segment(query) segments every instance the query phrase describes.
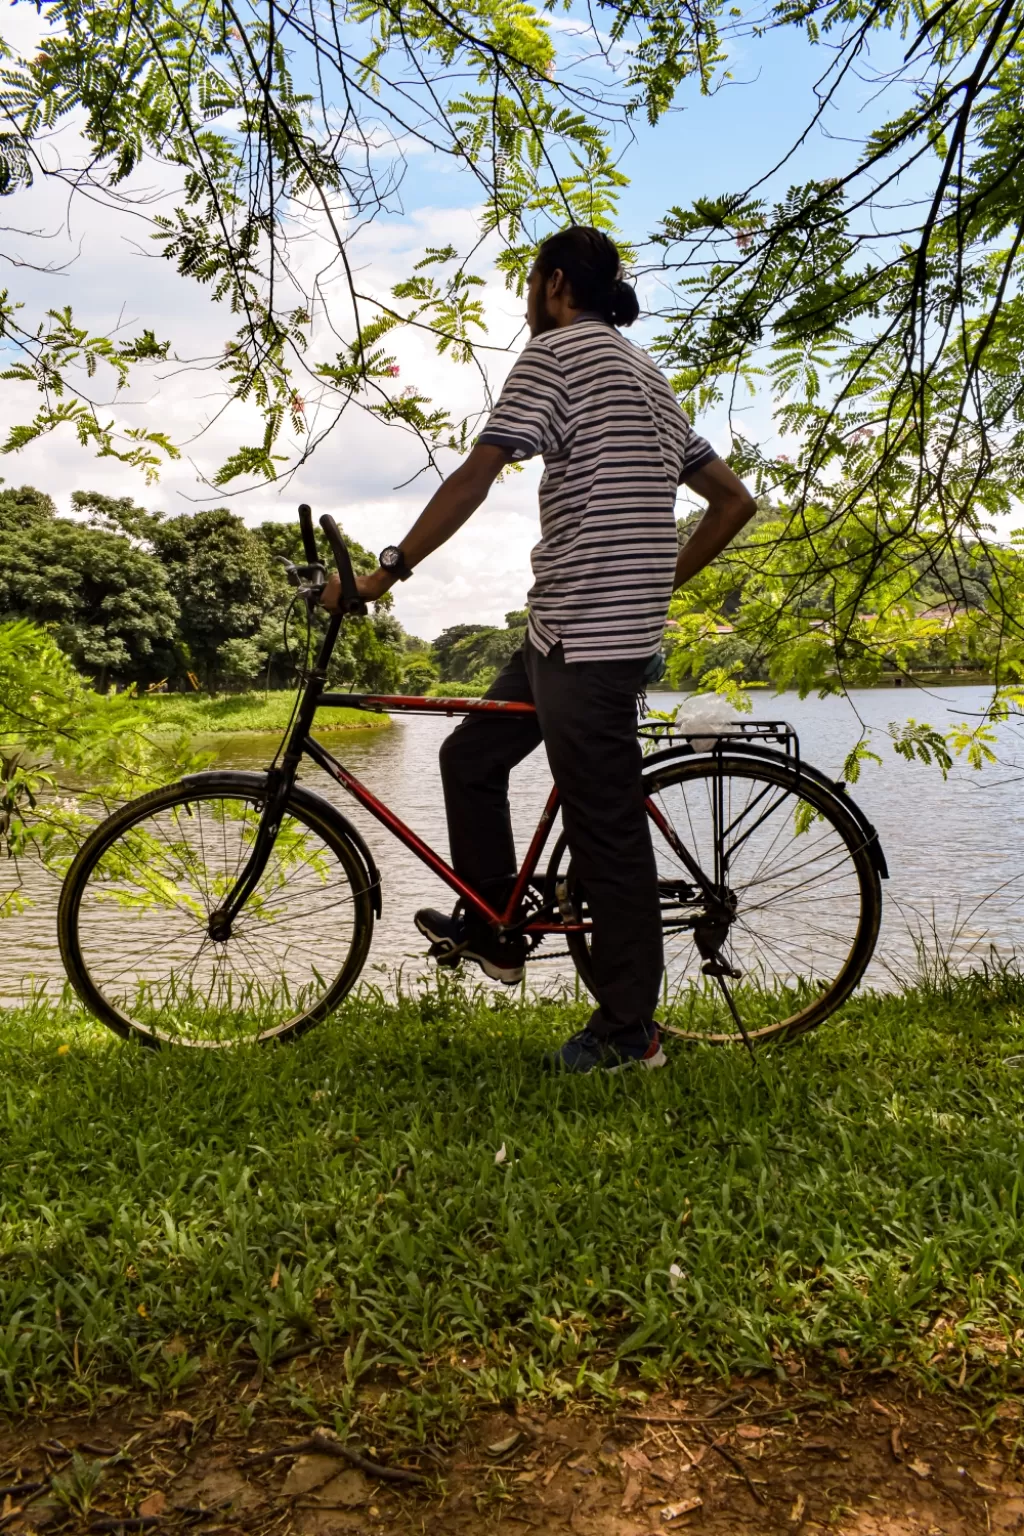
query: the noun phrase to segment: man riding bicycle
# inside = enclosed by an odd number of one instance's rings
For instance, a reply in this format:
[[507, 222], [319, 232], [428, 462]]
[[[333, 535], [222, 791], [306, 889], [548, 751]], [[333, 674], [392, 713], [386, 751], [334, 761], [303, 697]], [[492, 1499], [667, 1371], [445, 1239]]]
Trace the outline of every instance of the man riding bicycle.
[[[533, 551], [527, 639], [487, 692], [490, 698], [533, 702], [537, 714], [505, 719], [473, 714], [446, 738], [440, 753], [453, 869], [500, 908], [512, 892], [516, 869], [508, 796], [509, 772], [543, 741], [561, 801], [565, 834], [590, 912], [593, 984], [597, 1005], [587, 1025], [550, 1057], [550, 1064], [575, 1072], [665, 1063], [655, 1019], [663, 966], [659, 890], [642, 785], [636, 704], [661, 644], [671, 593], [710, 563], [753, 515], [757, 504], [742, 483], [689, 424], [668, 383], [647, 353], [619, 334], [640, 314], [635, 292], [623, 279], [616, 245], [598, 230], [574, 225], [541, 244], [528, 282], [527, 316], [531, 339], [510, 372], [497, 404], [470, 455], [440, 487], [401, 544], [382, 551], [379, 570], [357, 579], [361, 598], [375, 601], [453, 535], [481, 505], [503, 467], [541, 454], [546, 465], [539, 490], [541, 537]], [[476, 961], [489, 977], [512, 985], [522, 979], [526, 943], [520, 934], [499, 934], [477, 915], [423, 910], [415, 914], [418, 929], [451, 958]], [[709, 503], [684, 548], [678, 548], [674, 502], [682, 482]], [[339, 578], [332, 576], [322, 599], [329, 609], [340, 602]]]

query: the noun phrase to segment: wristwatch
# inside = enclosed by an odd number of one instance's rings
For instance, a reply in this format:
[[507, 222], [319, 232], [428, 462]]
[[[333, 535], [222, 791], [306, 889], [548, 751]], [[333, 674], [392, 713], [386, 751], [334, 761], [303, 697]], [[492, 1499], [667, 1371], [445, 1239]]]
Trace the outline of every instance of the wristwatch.
[[394, 576], [403, 581], [408, 579], [413, 573], [411, 568], [407, 565], [401, 547], [391, 545], [383, 549], [378, 557], [380, 567], [390, 575]]

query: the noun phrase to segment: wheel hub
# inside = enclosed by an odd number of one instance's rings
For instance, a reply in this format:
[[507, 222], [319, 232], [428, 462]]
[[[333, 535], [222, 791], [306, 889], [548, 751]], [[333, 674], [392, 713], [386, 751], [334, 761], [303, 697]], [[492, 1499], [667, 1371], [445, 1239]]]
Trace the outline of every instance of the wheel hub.
[[735, 893], [726, 886], [714, 893], [714, 899], [709, 901], [701, 915], [696, 919], [693, 929], [694, 943], [703, 961], [702, 972], [705, 976], [738, 979], [742, 973], [728, 962], [721, 953], [737, 913], [738, 901]]
[[218, 909], [210, 914], [207, 926], [208, 936], [216, 943], [226, 943], [231, 936], [232, 924], [231, 916], [223, 909]]

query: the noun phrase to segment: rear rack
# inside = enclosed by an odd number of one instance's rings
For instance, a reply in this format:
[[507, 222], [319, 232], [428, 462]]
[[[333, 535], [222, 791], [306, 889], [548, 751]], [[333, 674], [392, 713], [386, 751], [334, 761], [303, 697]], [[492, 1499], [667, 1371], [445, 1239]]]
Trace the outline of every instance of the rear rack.
[[773, 742], [783, 747], [786, 756], [799, 764], [800, 752], [797, 732], [788, 722], [773, 720], [732, 720], [725, 728], [697, 727], [691, 730], [683, 730], [673, 723], [646, 719], [639, 724], [638, 733], [645, 740], [661, 743], [683, 742], [692, 746], [694, 742], [714, 742], [709, 750], [720, 755], [723, 750], [741, 750], [755, 748], [762, 743]]

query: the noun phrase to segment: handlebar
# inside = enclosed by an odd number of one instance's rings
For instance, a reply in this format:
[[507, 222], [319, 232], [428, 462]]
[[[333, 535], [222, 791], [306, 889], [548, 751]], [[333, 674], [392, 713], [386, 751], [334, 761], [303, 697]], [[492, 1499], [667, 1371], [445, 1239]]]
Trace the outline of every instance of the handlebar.
[[301, 504], [298, 509], [298, 514], [302, 541], [307, 563], [311, 565], [316, 565], [320, 563], [313, 527], [311, 507], [307, 504]]
[[359, 596], [352, 562], [335, 520], [331, 515], [325, 514], [320, 519], [320, 524], [331, 548], [341, 581], [342, 593], [341, 612], [346, 615], [366, 615], [367, 605]]
[[[307, 561], [305, 566], [295, 566], [283, 556], [278, 557], [286, 567], [288, 578], [292, 585], [300, 586], [303, 580], [310, 581], [310, 585], [302, 588], [302, 593], [311, 613], [319, 604], [326, 576], [317, 548], [310, 505], [302, 504], [297, 508], [303, 546]], [[364, 616], [367, 612], [367, 605], [359, 596], [355, 574], [349, 554], [335, 520], [329, 514], [320, 518], [320, 523], [331, 549], [340, 579], [342, 592], [340, 611], [342, 616]]]

